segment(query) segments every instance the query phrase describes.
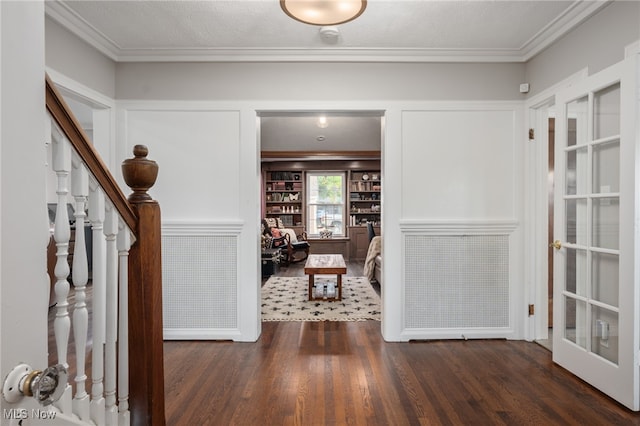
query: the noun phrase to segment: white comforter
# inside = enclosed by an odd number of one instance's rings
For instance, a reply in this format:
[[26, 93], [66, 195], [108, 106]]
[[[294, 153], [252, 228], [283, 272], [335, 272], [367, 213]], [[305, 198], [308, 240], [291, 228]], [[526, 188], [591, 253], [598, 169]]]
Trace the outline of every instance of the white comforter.
[[364, 275], [370, 280], [374, 280], [375, 268], [375, 259], [377, 255], [381, 254], [381, 236], [375, 236], [371, 241], [368, 250], [367, 256], [365, 260], [364, 269]]

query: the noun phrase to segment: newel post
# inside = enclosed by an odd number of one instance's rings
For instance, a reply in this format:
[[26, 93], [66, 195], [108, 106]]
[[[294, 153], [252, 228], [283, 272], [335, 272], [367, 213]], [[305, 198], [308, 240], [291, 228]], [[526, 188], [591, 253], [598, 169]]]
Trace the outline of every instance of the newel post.
[[129, 346], [130, 409], [132, 425], [165, 425], [163, 349], [161, 239], [161, 217], [159, 205], [146, 191], [155, 184], [159, 166], [154, 161], [147, 159], [148, 149], [143, 145], [136, 145], [133, 150], [134, 158], [125, 160], [122, 165], [123, 176], [126, 183], [134, 192], [127, 198], [138, 217], [136, 240], [129, 252]]

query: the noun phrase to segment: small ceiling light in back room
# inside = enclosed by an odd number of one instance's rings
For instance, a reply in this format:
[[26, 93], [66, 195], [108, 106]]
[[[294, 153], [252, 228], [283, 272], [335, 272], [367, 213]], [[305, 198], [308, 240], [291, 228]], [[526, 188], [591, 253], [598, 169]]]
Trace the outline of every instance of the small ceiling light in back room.
[[326, 116], [319, 116], [316, 123], [318, 128], [325, 128], [329, 126], [328, 120]]
[[286, 14], [292, 18], [301, 22], [313, 25], [324, 26], [336, 25], [348, 22], [360, 16], [366, 8], [367, 4], [367, 0], [280, 0], [281, 7]]

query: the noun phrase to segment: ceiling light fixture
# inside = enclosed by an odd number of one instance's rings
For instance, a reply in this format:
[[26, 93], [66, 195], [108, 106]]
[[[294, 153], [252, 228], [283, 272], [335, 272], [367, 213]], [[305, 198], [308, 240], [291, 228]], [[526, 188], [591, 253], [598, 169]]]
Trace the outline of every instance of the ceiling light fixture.
[[367, 0], [280, 0], [280, 5], [284, 12], [292, 18], [301, 22], [313, 25], [324, 26], [336, 25], [348, 22], [360, 16], [364, 11], [367, 5]]
[[316, 124], [318, 128], [324, 128], [328, 127], [329, 124], [326, 116], [322, 116], [318, 117]]

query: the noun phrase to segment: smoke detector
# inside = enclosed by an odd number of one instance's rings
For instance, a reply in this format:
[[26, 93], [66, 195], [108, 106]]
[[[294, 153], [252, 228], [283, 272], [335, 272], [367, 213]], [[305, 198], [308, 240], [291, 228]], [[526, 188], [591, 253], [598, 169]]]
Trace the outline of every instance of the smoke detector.
[[328, 44], [336, 44], [340, 34], [338, 27], [334, 26], [324, 26], [319, 29], [320, 36], [323, 41]]

